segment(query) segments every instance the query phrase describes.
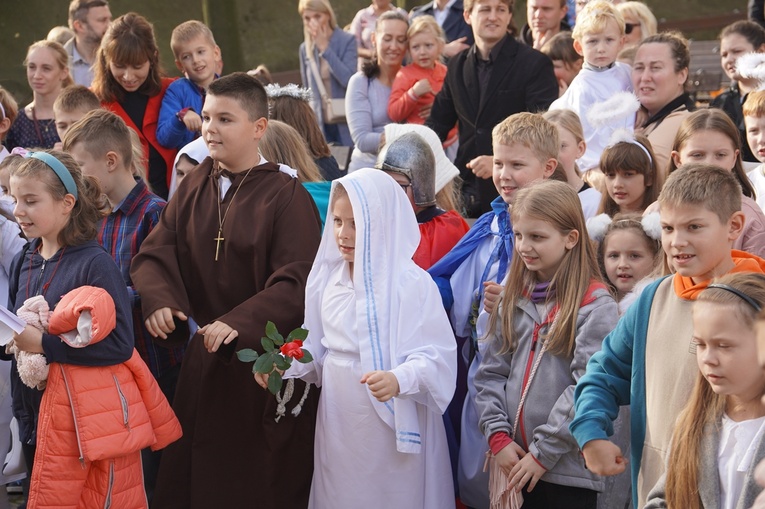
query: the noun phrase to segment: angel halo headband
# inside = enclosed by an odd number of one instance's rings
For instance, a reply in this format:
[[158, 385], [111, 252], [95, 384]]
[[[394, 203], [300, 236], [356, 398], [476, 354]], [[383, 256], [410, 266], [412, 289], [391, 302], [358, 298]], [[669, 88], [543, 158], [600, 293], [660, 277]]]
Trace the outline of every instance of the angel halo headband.
[[628, 143], [636, 145], [644, 152], [648, 159], [650, 164], [653, 164], [653, 159], [650, 153], [646, 147], [634, 137], [634, 133], [631, 132], [624, 129], [619, 129], [614, 131], [609, 141], [609, 145], [605, 148], [611, 148], [620, 143]]
[[762, 306], [758, 303], [751, 297], [742, 291], [732, 286], [726, 284], [720, 283], [712, 283], [707, 286], [707, 288], [715, 288], [724, 290], [734, 294], [749, 304], [758, 313], [762, 310]]
[[6, 117], [6, 112], [4, 107], [2, 103], [2, 101], [0, 101], [0, 121], [4, 120]]
[[72, 194], [76, 201], [78, 198], [78, 194], [75, 182], [71, 174], [64, 164], [59, 159], [52, 155], [45, 152], [29, 152], [23, 157], [36, 159], [45, 163], [48, 167], [52, 169], [64, 186], [68, 194]]

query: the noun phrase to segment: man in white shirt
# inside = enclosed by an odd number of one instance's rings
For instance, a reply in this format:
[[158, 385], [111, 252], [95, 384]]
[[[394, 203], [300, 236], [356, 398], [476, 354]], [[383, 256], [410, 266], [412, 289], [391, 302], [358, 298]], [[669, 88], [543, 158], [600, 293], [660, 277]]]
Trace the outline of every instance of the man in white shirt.
[[69, 7], [69, 16], [68, 20], [69, 26], [75, 34], [74, 38], [68, 41], [64, 46], [70, 56], [70, 72], [76, 83], [90, 88], [93, 78], [92, 66], [95, 60], [95, 56], [102, 38], [112, 19], [107, 0], [72, 0]]

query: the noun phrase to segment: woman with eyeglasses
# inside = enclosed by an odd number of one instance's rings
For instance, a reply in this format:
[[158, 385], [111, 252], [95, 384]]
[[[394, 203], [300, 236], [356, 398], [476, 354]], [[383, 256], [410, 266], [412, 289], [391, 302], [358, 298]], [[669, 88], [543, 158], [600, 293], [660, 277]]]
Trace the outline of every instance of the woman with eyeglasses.
[[656, 18], [648, 6], [642, 2], [636, 1], [629, 1], [615, 5], [625, 19], [625, 31], [626, 35], [624, 47], [634, 46], [638, 44], [644, 39], [657, 33], [657, 22]]

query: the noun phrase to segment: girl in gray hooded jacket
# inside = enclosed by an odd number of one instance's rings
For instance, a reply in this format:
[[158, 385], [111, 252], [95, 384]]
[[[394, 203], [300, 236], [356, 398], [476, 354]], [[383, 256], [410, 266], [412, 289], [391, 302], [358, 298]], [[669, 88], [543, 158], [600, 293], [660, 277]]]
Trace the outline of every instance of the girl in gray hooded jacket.
[[573, 415], [573, 387], [584, 372], [589, 358], [600, 349], [603, 338], [614, 328], [618, 319], [617, 304], [600, 279], [595, 252], [587, 233], [580, 203], [575, 192], [563, 182], [543, 181], [518, 191], [512, 207], [512, 220], [516, 251], [500, 303], [492, 318], [486, 353], [475, 379], [480, 428], [489, 441], [493, 464], [491, 493], [493, 504], [522, 491], [524, 509], [596, 508], [598, 492], [603, 490], [603, 479], [588, 471], [568, 427]]

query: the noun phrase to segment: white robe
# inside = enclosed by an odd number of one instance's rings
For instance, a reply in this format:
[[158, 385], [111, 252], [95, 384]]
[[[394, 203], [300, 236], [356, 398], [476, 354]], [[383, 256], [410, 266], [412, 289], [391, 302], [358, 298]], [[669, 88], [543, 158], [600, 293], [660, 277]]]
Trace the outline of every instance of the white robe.
[[628, 129], [631, 133], [634, 129], [635, 114], [633, 114], [596, 129], [587, 118], [587, 113], [595, 104], [603, 102], [611, 98], [615, 93], [633, 91], [631, 80], [631, 66], [617, 62], [609, 69], [599, 71], [583, 68], [563, 95], [552, 103], [549, 110], [562, 109], [568, 109], [576, 112], [580, 118], [587, 148], [585, 153], [577, 162], [583, 172], [599, 166], [600, 156], [608, 144], [612, 132], [617, 129]]
[[[307, 364], [294, 363], [285, 376], [296, 376], [322, 386], [317, 422], [312, 489], [309, 508], [366, 509], [453, 509], [455, 502], [449, 455], [442, 415], [451, 400], [456, 382], [456, 343], [438, 291], [430, 276], [410, 260], [419, 243], [419, 231], [412, 207], [399, 185], [380, 170], [362, 169], [333, 182], [333, 194], [339, 182], [346, 189], [353, 209], [356, 228], [354, 271], [351, 279], [347, 262], [343, 261], [334, 238], [333, 223], [329, 218], [306, 288], [306, 328], [310, 331], [304, 346], [314, 356], [314, 362]], [[400, 384], [400, 395], [382, 404], [359, 381], [364, 373], [378, 369], [392, 371]]]

